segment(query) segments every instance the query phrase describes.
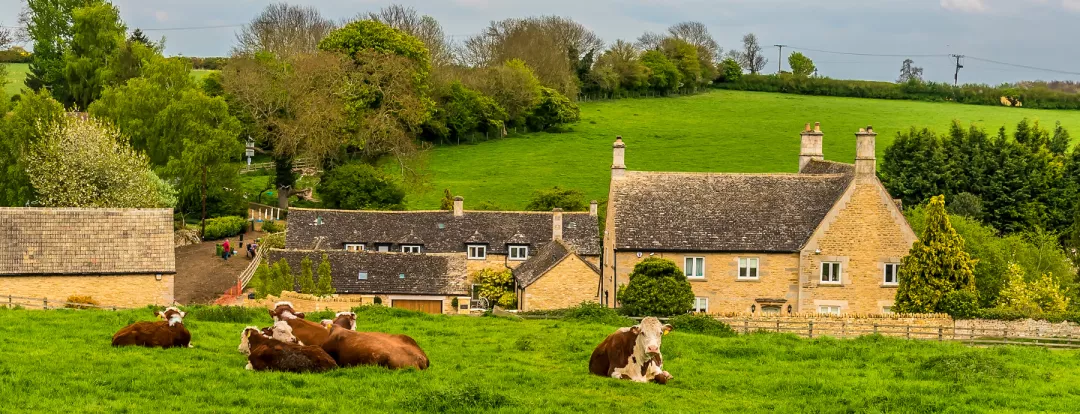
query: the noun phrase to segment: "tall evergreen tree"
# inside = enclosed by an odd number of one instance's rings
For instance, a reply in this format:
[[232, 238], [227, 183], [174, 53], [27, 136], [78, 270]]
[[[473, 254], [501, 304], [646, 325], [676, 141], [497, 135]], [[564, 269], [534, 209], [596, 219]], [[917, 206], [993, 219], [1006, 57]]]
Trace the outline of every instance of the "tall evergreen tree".
[[911, 313], [924, 313], [941, 311], [940, 304], [949, 293], [958, 290], [975, 291], [974, 261], [964, 250], [964, 241], [952, 227], [945, 209], [944, 196], [939, 195], [932, 198], [926, 209], [926, 227], [919, 240], [914, 243], [908, 255], [902, 261], [899, 273], [899, 286], [896, 297], [895, 307], [898, 312]]
[[927, 129], [918, 130], [913, 127], [907, 133], [898, 133], [895, 142], [885, 150], [879, 175], [881, 180], [893, 196], [901, 199], [905, 205], [917, 206], [932, 196], [944, 193], [949, 182], [946, 175], [947, 171], [941, 167], [947, 163], [941, 140], [935, 133]]
[[300, 291], [301, 293], [312, 294], [317, 293], [315, 282], [313, 277], [312, 262], [309, 257], [305, 257], [301, 262], [301, 266]]
[[63, 68], [63, 76], [67, 93], [61, 101], [68, 107], [82, 111], [86, 111], [90, 104], [99, 98], [105, 85], [112, 77], [109, 62], [124, 41], [126, 28], [120, 19], [118, 10], [111, 3], [100, 3], [78, 8], [73, 11], [72, 40], [68, 49], [64, 51]]
[[25, 83], [27, 87], [36, 92], [44, 88], [52, 93], [54, 99], [62, 102], [67, 95], [63, 75], [64, 64], [63, 59], [64, 52], [69, 48], [72, 36], [73, 12], [76, 8], [100, 2], [100, 0], [27, 0], [25, 12], [20, 18], [20, 22], [25, 28], [26, 33], [34, 44], [32, 58]]
[[322, 260], [317, 270], [318, 278], [316, 290], [316, 294], [319, 296], [328, 296], [333, 294], [337, 291], [332, 287], [331, 268], [328, 257], [325, 253], [322, 256]]

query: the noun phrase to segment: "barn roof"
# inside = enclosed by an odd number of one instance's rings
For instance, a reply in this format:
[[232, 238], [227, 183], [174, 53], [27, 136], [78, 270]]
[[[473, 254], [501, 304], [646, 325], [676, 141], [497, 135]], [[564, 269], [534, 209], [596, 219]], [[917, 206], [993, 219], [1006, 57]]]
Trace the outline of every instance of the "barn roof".
[[[487, 244], [490, 254], [508, 254], [508, 244], [530, 245], [531, 250], [537, 249], [553, 239], [553, 212], [513, 212], [465, 211], [462, 216], [455, 217], [452, 211], [358, 211], [292, 208], [289, 213], [289, 229], [285, 246], [290, 249], [342, 249], [345, 244], [363, 244], [371, 251], [378, 244], [392, 244], [396, 247], [402, 244], [422, 244], [424, 252], [439, 253], [466, 252], [466, 243]], [[600, 255], [601, 246], [598, 231], [598, 218], [586, 212], [563, 212], [563, 239], [583, 255]]]
[[[572, 248], [560, 240], [555, 240], [545, 245], [539, 250], [532, 255], [529, 259], [513, 270], [513, 274], [519, 287], [527, 287], [539, 279], [556, 265], [569, 256], [576, 254]], [[599, 275], [600, 270], [594, 265], [586, 260], [581, 260]]]
[[82, 208], [0, 208], [0, 275], [90, 275], [175, 273], [175, 263], [172, 210], [168, 209], [104, 209]]
[[612, 181], [616, 249], [647, 251], [711, 251], [798, 252], [848, 186], [854, 175], [854, 170], [824, 164], [813, 167], [842, 173], [824, 174], [728, 174], [706, 173], [628, 172], [624, 178]]
[[[339, 294], [392, 294], [415, 295], [468, 295], [466, 260], [464, 253], [444, 254], [422, 254], [371, 252], [355, 252], [339, 250], [318, 251], [308, 250], [274, 250], [269, 251], [270, 261], [285, 259], [298, 279], [301, 273], [301, 262], [306, 257], [311, 258], [313, 274], [317, 281], [317, 269], [322, 259], [322, 255], [326, 253], [331, 269], [332, 285]], [[365, 273], [365, 279], [360, 278], [361, 272]]]

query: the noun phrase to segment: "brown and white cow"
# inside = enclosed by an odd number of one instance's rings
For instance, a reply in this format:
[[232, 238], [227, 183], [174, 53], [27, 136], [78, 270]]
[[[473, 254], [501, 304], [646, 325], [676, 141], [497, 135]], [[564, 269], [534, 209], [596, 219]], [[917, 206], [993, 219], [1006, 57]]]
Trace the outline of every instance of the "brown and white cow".
[[337, 364], [320, 346], [307, 346], [299, 345], [297, 339], [289, 333], [289, 326], [283, 322], [277, 322], [274, 327], [268, 328], [273, 335], [286, 340], [284, 341], [267, 336], [255, 326], [245, 328], [241, 336], [239, 351], [248, 355], [248, 362], [246, 369], [258, 371], [321, 372], [336, 368]]
[[337, 321], [343, 318], [337, 317], [335, 323], [325, 325], [329, 331], [329, 338], [323, 345], [323, 349], [335, 359], [340, 367], [344, 367], [360, 365], [378, 365], [391, 369], [416, 368], [425, 371], [430, 365], [430, 361], [424, 352], [412, 338], [405, 335], [397, 335], [378, 332], [357, 332], [353, 330], [339, 325]]
[[[294, 334], [300, 341], [302, 345], [311, 345], [320, 346], [328, 340], [329, 336], [328, 330], [321, 324], [303, 319], [304, 313], [296, 312], [290, 302], [278, 302], [269, 313], [275, 322], [286, 322], [292, 329]], [[339, 312], [334, 321], [341, 320], [341, 326], [349, 327], [349, 325], [345, 325], [346, 320], [351, 320], [351, 328], [355, 328], [355, 313], [349, 312]]]
[[673, 329], [672, 325], [662, 324], [656, 317], [646, 317], [637, 325], [627, 328], [621, 328], [606, 338], [593, 352], [590, 359], [590, 372], [597, 375], [642, 382], [654, 381], [663, 385], [674, 378], [671, 374], [663, 370], [663, 362], [660, 350], [662, 337]]
[[113, 337], [112, 346], [126, 346], [135, 345], [139, 346], [168, 348], [175, 347], [191, 347], [190, 341], [191, 337], [190, 332], [183, 326], [183, 318], [187, 314], [174, 307], [169, 307], [158, 313], [158, 317], [165, 319], [161, 321], [140, 321], [127, 326], [118, 331]]

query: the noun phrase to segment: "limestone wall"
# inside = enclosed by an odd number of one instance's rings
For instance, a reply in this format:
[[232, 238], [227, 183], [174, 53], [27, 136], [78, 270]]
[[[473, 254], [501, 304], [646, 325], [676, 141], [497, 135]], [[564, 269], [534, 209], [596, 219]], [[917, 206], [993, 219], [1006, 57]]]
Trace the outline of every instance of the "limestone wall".
[[172, 305], [174, 298], [174, 276], [169, 274], [161, 275], [159, 281], [156, 274], [145, 275], [88, 276], [20, 276], [0, 277], [0, 295], [8, 295], [37, 298], [46, 298], [52, 301], [63, 302], [70, 296], [89, 296], [103, 306], [114, 306], [128, 308], [142, 307], [148, 305]]

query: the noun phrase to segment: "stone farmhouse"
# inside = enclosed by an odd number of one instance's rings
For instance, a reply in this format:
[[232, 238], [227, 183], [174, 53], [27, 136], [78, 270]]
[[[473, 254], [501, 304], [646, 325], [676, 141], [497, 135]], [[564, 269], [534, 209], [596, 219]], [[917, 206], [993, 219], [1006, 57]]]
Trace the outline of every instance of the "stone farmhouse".
[[376, 296], [386, 305], [435, 313], [467, 311], [481, 305], [470, 277], [481, 269], [512, 270], [520, 296], [519, 307], [524, 310], [564, 308], [586, 301], [599, 301], [601, 241], [598, 234], [597, 204], [593, 201], [589, 212], [501, 212], [464, 210], [462, 198], [456, 197], [452, 211], [360, 211], [291, 209], [285, 249], [270, 252], [270, 260], [286, 259], [294, 273], [299, 276], [301, 259], [307, 255], [317, 267], [323, 252], [328, 253], [334, 287], [341, 296], [355, 296], [361, 303], [371, 303]]
[[172, 211], [168, 209], [20, 208], [0, 208], [0, 295], [44, 298], [61, 303], [71, 296], [89, 296], [103, 306], [138, 307], [149, 305], [168, 305], [173, 303], [175, 264]]
[[856, 157], [853, 165], [823, 160], [823, 134], [818, 124], [812, 130], [808, 123], [802, 134], [797, 174], [738, 174], [628, 171], [625, 162], [625, 143], [619, 138], [615, 140], [604, 244], [602, 303], [615, 307], [618, 288], [626, 283], [635, 264], [649, 257], [664, 257], [680, 265], [691, 283], [695, 296], [694, 311], [711, 313], [745, 312], [769, 314], [816, 313], [889, 313], [896, 293], [898, 265], [916, 238], [898, 206], [875, 175], [875, 134], [870, 126], [856, 133]]

